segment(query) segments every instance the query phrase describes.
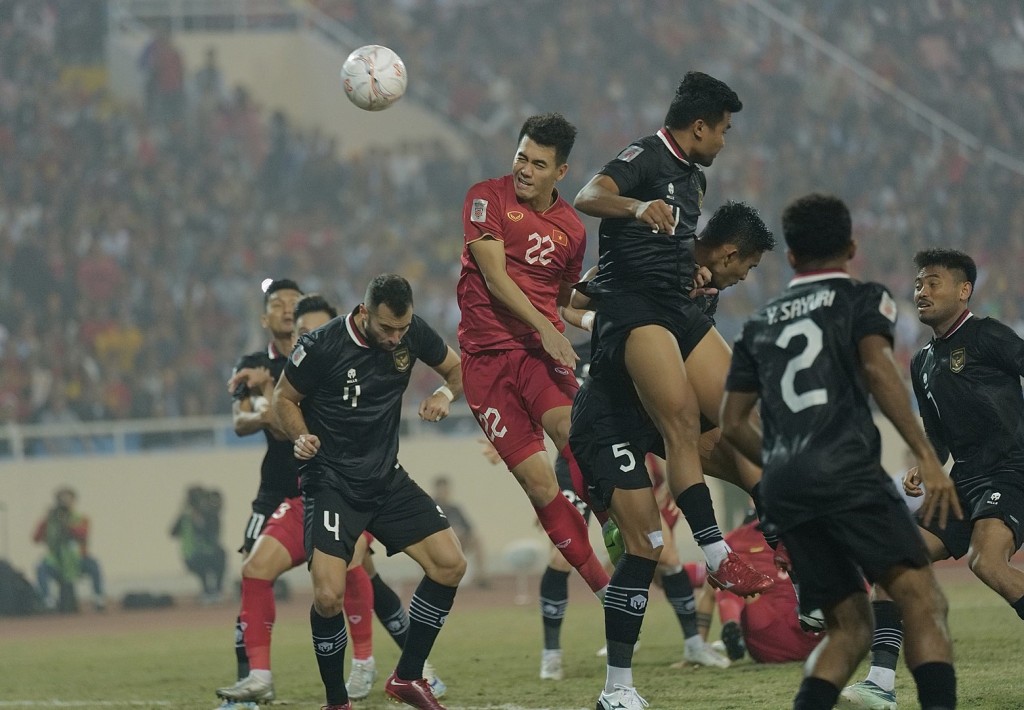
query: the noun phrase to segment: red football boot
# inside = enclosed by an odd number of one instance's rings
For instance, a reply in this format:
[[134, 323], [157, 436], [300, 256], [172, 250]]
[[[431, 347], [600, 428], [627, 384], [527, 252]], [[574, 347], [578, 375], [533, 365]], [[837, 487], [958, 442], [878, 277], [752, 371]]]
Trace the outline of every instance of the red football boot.
[[384, 688], [386, 694], [391, 700], [403, 703], [420, 710], [446, 710], [445, 706], [441, 705], [434, 696], [427, 681], [423, 678], [410, 681], [398, 679], [393, 671], [385, 683]]
[[709, 569], [707, 579], [715, 588], [729, 591], [740, 596], [752, 596], [763, 592], [774, 584], [774, 580], [752, 568], [734, 552], [730, 551], [726, 559], [722, 562], [717, 571], [713, 572]]

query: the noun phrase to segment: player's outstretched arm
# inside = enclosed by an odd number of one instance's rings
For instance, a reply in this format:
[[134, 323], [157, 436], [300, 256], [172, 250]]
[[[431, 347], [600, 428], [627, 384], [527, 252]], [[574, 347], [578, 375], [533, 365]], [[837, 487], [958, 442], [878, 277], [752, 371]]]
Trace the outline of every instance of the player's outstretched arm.
[[591, 332], [593, 328], [594, 311], [585, 309], [574, 308], [570, 305], [560, 307], [559, 311], [562, 318], [565, 322], [587, 332]]
[[301, 460], [307, 460], [316, 455], [320, 445], [318, 437], [309, 433], [299, 403], [304, 399], [304, 395], [294, 388], [283, 372], [276, 385], [271, 403], [271, 408], [278, 427], [284, 432], [288, 440], [293, 441], [293, 449], [295, 457]]
[[937, 513], [940, 527], [944, 528], [950, 511], [958, 519], [962, 519], [963, 515], [954, 485], [943, 469], [930, 442], [910, 406], [908, 394], [894, 359], [890, 341], [882, 335], [869, 335], [862, 338], [858, 344], [862, 372], [869, 390], [882, 412], [892, 423], [918, 460], [918, 474], [925, 487], [925, 498], [922, 508], [922, 519], [927, 525]]
[[[564, 321], [578, 328], [589, 332], [593, 329], [594, 312], [590, 307], [591, 298], [577, 289], [572, 289], [569, 295], [567, 304], [560, 305], [560, 314]], [[589, 282], [596, 274], [599, 267], [593, 266], [580, 279], [581, 283]]]
[[593, 177], [588, 184], [581, 189], [574, 201], [574, 207], [585, 214], [600, 218], [634, 218], [650, 227], [652, 232], [673, 233], [676, 225], [677, 218], [671, 207], [661, 199], [645, 202], [621, 195], [618, 186], [612, 178], [601, 173]]
[[757, 391], [734, 391], [726, 390], [720, 409], [720, 425], [723, 436], [745, 457], [758, 466], [762, 466], [762, 447], [763, 435], [755, 422], [756, 418], [751, 416], [759, 397]]
[[445, 381], [443, 385], [439, 387], [430, 396], [423, 400], [419, 408], [419, 417], [425, 421], [439, 422], [450, 414], [450, 404], [463, 393], [461, 363], [458, 354], [449, 346], [444, 360], [433, 368]]
[[504, 243], [492, 238], [485, 237], [469, 244], [469, 249], [483, 276], [489, 292], [512, 312], [518, 318], [527, 324], [539, 334], [545, 351], [565, 367], [574, 368], [578, 357], [569, 342], [541, 312], [536, 309], [519, 286], [507, 273]]

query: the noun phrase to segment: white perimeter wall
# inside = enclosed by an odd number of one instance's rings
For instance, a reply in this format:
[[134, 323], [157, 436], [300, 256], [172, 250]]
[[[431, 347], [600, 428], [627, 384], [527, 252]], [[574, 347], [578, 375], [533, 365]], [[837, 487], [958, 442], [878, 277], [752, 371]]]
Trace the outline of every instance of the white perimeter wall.
[[[181, 564], [177, 541], [168, 534], [188, 487], [195, 484], [221, 489], [225, 500], [222, 541], [229, 552], [238, 546], [257, 486], [262, 447], [240, 449], [131, 455], [60, 458], [0, 464], [0, 549], [0, 555], [34, 579], [34, 568], [44, 550], [30, 541], [36, 523], [52, 504], [55, 489], [69, 484], [79, 491], [79, 509], [92, 519], [91, 549], [104, 566], [110, 592], [115, 595], [129, 589], [195, 593], [199, 585]], [[517, 484], [503, 466], [492, 466], [484, 460], [474, 437], [431, 438], [424, 436], [402, 442], [401, 459], [408, 471], [430, 493], [434, 477], [443, 473], [452, 480], [455, 499], [474, 523], [489, 553], [490, 567], [499, 572], [512, 572], [504, 554], [509, 545], [530, 544], [546, 549], [546, 538], [535, 525], [532, 510]], [[401, 556], [385, 560], [381, 553], [375, 559], [384, 576], [398, 580], [418, 576], [414, 564]], [[885, 446], [887, 470], [895, 474], [903, 463], [903, 448], [898, 445]], [[679, 546], [684, 559], [698, 559], [699, 555], [683, 525], [679, 525]], [[711, 482], [719, 512], [725, 509], [722, 487]], [[237, 577], [240, 565], [238, 554], [229, 554], [231, 577]], [[294, 585], [308, 584], [302, 570], [290, 573]], [[600, 547], [599, 529], [592, 523], [591, 538]], [[885, 423], [882, 440], [891, 442], [892, 428]], [[535, 569], [542, 568], [547, 553], [537, 555]]]

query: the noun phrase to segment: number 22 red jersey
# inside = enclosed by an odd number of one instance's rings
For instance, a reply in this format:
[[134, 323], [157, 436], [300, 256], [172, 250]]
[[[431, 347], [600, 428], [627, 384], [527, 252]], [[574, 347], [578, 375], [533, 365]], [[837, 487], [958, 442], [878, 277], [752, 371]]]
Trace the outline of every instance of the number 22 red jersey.
[[471, 254], [469, 245], [487, 235], [504, 243], [507, 272], [538, 311], [545, 315], [561, 332], [565, 329], [557, 309], [557, 299], [561, 282], [576, 283], [580, 276], [586, 241], [585, 229], [575, 210], [559, 195], [547, 210], [538, 213], [517, 199], [512, 174], [478, 183], [469, 189], [463, 206], [464, 246], [461, 260], [462, 268], [456, 294], [462, 315], [457, 335], [463, 351], [473, 353], [488, 350], [527, 349], [541, 347], [539, 335], [489, 292], [482, 273]]

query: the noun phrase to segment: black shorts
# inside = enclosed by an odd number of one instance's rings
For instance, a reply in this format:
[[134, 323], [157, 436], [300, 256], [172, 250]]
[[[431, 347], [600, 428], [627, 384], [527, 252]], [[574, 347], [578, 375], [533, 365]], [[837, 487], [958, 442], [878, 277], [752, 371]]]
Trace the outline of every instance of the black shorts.
[[794, 578], [799, 581], [801, 612], [808, 613], [814, 609], [827, 608], [855, 593], [865, 591], [865, 576], [872, 584], [892, 568], [899, 565], [915, 568], [927, 567], [929, 563], [928, 553], [914, 521], [902, 500], [890, 495], [881, 495], [869, 505], [832, 513], [795, 526], [781, 534], [792, 561]]
[[389, 557], [434, 534], [449, 528], [449, 522], [435, 502], [411, 479], [403, 468], [399, 467], [389, 486], [385, 500], [377, 507], [367, 510], [355, 508], [348, 504], [340, 492], [328, 487], [318, 487], [304, 492], [304, 532], [307, 559], [311, 559], [313, 548], [350, 563], [356, 542], [365, 529], [386, 547]]
[[661, 438], [636, 396], [630, 396], [632, 386], [627, 378], [624, 385], [587, 379], [577, 394], [572, 409], [569, 444], [583, 475], [594, 510], [607, 511], [613, 491], [617, 488], [632, 490], [652, 487], [651, 481], [645, 466], [645, 455], [659, 445]]
[[562, 494], [570, 503], [574, 505], [589, 525], [591, 516], [591, 511], [585, 500], [576, 492], [573, 483], [567, 460], [561, 454], [556, 459], [554, 468], [557, 482]]
[[1024, 473], [1015, 471], [1005, 471], [969, 486], [957, 485], [958, 496], [965, 516], [963, 520], [957, 520], [950, 516], [944, 529], [939, 528], [936, 517], [925, 528], [941, 540], [953, 558], [958, 559], [964, 556], [969, 549], [975, 521], [987, 518], [1001, 519], [1014, 535], [1015, 549], [1020, 549], [1024, 541]]
[[622, 376], [625, 372], [625, 345], [630, 332], [639, 327], [650, 325], [660, 325], [673, 334], [685, 360], [713, 326], [713, 321], [693, 301], [680, 295], [656, 298], [641, 293], [622, 292], [600, 296], [596, 303], [593, 344], [590, 374], [599, 379]]

